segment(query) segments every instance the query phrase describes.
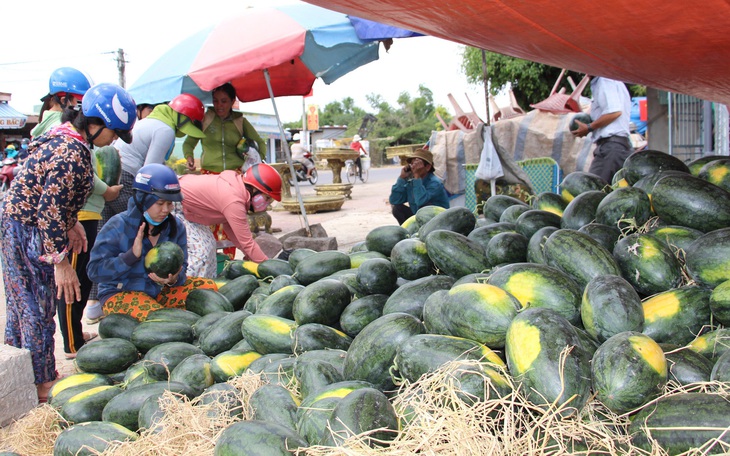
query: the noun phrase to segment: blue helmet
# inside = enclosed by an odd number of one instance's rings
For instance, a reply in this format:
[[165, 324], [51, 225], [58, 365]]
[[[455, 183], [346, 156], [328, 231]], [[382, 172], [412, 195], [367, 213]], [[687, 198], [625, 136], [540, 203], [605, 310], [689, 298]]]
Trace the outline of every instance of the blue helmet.
[[91, 87], [83, 97], [82, 106], [83, 113], [87, 117], [93, 117], [100, 118], [104, 123], [106, 127], [114, 131], [125, 143], [132, 143], [132, 135], [131, 131], [137, 119], [136, 110], [136, 104], [130, 94], [124, 89], [116, 84], [106, 83], [102, 83]]
[[51, 75], [49, 81], [49, 93], [52, 95], [63, 92], [69, 94], [74, 94], [82, 96], [88, 91], [91, 86], [91, 81], [84, 73], [76, 69], [69, 67], [63, 67], [55, 70]]
[[151, 194], [165, 200], [178, 202], [182, 201], [183, 197], [177, 175], [172, 169], [165, 165], [153, 163], [143, 166], [137, 173], [132, 187], [136, 191]]

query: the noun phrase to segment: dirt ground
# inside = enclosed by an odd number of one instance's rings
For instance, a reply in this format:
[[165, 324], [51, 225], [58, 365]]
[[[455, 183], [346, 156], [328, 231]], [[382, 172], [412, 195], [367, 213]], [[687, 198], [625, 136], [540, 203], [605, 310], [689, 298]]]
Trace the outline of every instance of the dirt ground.
[[[346, 200], [341, 209], [337, 211], [308, 214], [307, 219], [309, 226], [320, 223], [330, 237], [336, 237], [338, 244], [338, 250], [347, 251], [355, 243], [364, 240], [368, 232], [374, 228], [383, 225], [395, 225], [396, 221], [392, 216], [387, 201], [391, 186], [395, 181], [400, 170], [397, 166], [370, 169], [370, 177], [366, 183], [357, 182], [352, 189], [351, 199]], [[277, 237], [304, 227], [304, 220], [301, 215], [288, 212], [276, 207], [271, 211], [273, 234]], [[55, 353], [58, 373], [62, 377], [75, 373], [73, 361], [65, 360], [61, 333], [57, 329], [55, 340]], [[4, 286], [0, 280], [0, 327], [4, 335], [6, 320], [6, 312]], [[331, 170], [320, 171], [319, 184], [333, 183]], [[314, 187], [308, 183], [301, 183], [300, 188], [303, 196], [316, 194]], [[97, 325], [90, 326], [84, 323], [84, 330], [96, 332]]]

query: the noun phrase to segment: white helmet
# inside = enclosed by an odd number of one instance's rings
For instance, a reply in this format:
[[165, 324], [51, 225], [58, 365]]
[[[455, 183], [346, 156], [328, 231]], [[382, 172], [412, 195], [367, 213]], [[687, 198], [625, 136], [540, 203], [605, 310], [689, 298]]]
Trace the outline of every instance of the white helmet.
[[292, 138], [293, 141], [297, 141], [300, 140], [301, 137], [299, 133], [295, 133]]

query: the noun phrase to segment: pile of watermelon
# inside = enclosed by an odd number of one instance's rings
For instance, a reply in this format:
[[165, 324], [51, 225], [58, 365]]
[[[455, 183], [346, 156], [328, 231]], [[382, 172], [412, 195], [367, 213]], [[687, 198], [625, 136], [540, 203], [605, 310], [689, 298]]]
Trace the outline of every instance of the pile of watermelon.
[[[269, 381], [252, 395], [247, 405], [231, 399], [232, 414], [250, 406], [253, 419], [239, 420], [223, 431], [216, 443], [215, 455], [287, 454], [298, 446], [340, 445], [347, 436], [368, 432], [373, 445], [387, 445], [408, 423], [392, 405], [400, 387], [453, 362], [463, 362], [460, 397], [472, 404], [519, 390], [537, 407], [556, 407], [566, 419], [574, 419], [588, 403], [598, 401], [608, 414], [629, 419], [625, 430], [633, 445], [649, 452], [656, 445], [672, 455], [711, 444], [710, 452], [730, 452], [730, 399], [721, 387], [730, 377], [730, 159], [716, 156], [687, 164], [659, 151], [642, 151], [631, 156], [611, 184], [585, 172], [568, 173], [561, 185], [562, 194], [541, 193], [528, 203], [505, 195], [495, 195], [486, 200], [478, 216], [465, 208], [424, 207], [402, 225], [375, 227], [351, 252], [295, 250], [287, 260], [273, 259], [258, 263], [231, 261], [219, 279], [219, 291], [197, 289], [190, 293], [185, 309], [158, 309], [142, 322], [120, 315], [108, 315], [98, 327], [102, 339], [80, 349], [75, 362], [82, 373], [63, 379], [52, 389], [50, 402], [70, 424], [56, 442], [57, 454], [72, 454], [83, 444], [102, 450], [107, 440], [134, 439], [140, 430], [152, 427], [161, 414], [158, 398], [166, 389], [192, 398], [215, 391], [220, 401], [234, 393], [227, 381], [247, 372], [260, 374]], [[701, 382], [712, 382], [700, 392], [662, 396], [668, 390]]]

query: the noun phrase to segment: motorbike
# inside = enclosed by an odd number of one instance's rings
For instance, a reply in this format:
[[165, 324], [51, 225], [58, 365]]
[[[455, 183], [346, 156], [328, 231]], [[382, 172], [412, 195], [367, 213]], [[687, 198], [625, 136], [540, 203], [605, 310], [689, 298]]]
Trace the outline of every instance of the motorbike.
[[0, 193], [5, 193], [8, 189], [15, 175], [14, 169], [18, 166], [18, 162], [16, 158], [9, 157], [2, 160], [2, 166], [0, 169]]
[[[299, 161], [293, 161], [297, 181], [300, 182], [309, 181], [312, 186], [316, 184], [318, 180], [318, 176], [316, 166], [312, 168], [311, 175], [307, 179], [307, 169], [304, 162]], [[306, 153], [304, 157], [311, 165], [315, 165], [311, 159], [311, 153]], [[293, 179], [290, 179], [290, 184], [294, 185]]]

